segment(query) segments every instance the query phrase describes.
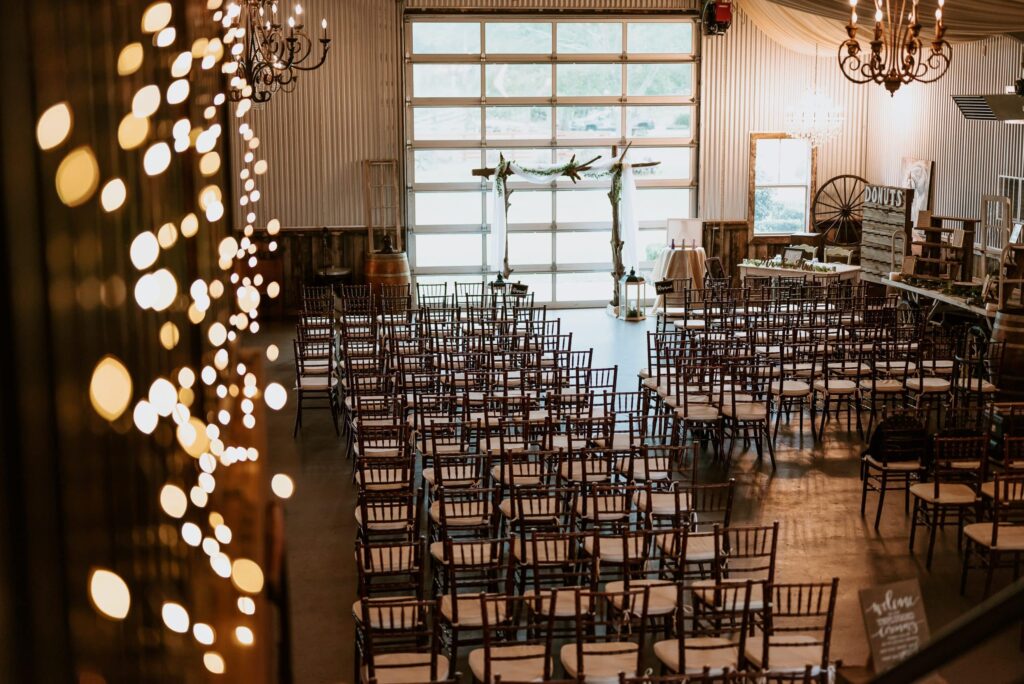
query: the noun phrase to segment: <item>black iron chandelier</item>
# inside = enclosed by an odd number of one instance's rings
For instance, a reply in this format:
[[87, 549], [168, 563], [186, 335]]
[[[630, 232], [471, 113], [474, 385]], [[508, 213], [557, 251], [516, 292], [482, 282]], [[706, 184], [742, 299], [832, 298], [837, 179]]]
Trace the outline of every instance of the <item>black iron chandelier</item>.
[[[232, 55], [237, 66], [230, 82], [230, 98], [235, 102], [248, 99], [256, 103], [266, 102], [277, 91], [292, 92], [297, 84], [299, 72], [316, 70], [325, 63], [331, 40], [328, 34], [326, 18], [321, 20], [321, 36], [315, 40], [308, 34], [304, 22], [304, 12], [301, 4], [295, 4], [290, 15], [285, 20], [278, 0], [238, 0], [228, 6], [224, 19], [226, 27], [235, 34], [236, 41], [232, 47]], [[319, 57], [315, 56], [317, 43], [319, 43]]]
[[[857, 37], [857, 0], [849, 0], [851, 7], [851, 19], [847, 27], [848, 39], [839, 46], [839, 63], [844, 76], [851, 81], [858, 83], [874, 82], [883, 85], [893, 95], [902, 85], [914, 82], [929, 83], [936, 81], [946, 73], [952, 60], [952, 48], [944, 38], [943, 6], [945, 0], [937, 0], [934, 38], [928, 47], [920, 36], [922, 27], [918, 13], [919, 0], [874, 0], [874, 31], [872, 39], [868, 42], [869, 54], [865, 54]], [[892, 12], [895, 4], [899, 5], [898, 11]]]

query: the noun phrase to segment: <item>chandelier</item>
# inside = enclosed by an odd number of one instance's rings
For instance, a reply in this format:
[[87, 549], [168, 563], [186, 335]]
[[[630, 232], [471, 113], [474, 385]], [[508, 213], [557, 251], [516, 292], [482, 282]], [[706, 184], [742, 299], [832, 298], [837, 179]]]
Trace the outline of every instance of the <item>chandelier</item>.
[[838, 57], [841, 69], [846, 78], [857, 83], [873, 82], [883, 84], [892, 96], [904, 84], [914, 82], [931, 83], [942, 77], [948, 69], [952, 58], [952, 48], [944, 38], [943, 8], [945, 0], [937, 0], [938, 7], [935, 12], [935, 36], [927, 49], [920, 37], [922, 27], [918, 14], [918, 0], [899, 0], [899, 11], [894, 14], [891, 6], [898, 0], [884, 0], [885, 11], [882, 0], [875, 0], [875, 26], [872, 40], [868, 44], [870, 55], [863, 54], [860, 42], [856, 39], [857, 29], [857, 0], [850, 0], [851, 18], [847, 28], [849, 38], [840, 45]]
[[[234, 74], [230, 80], [230, 97], [232, 101], [250, 100], [256, 103], [266, 102], [277, 91], [292, 92], [296, 85], [300, 71], [313, 71], [322, 66], [326, 59], [331, 40], [328, 35], [326, 18], [321, 20], [321, 36], [315, 41], [305, 30], [303, 7], [295, 3], [292, 14], [283, 23], [278, 0], [241, 0], [229, 4], [222, 23], [235, 40], [231, 50], [235, 66], [227, 71]], [[314, 56], [316, 42], [320, 43], [319, 58]]]
[[808, 140], [812, 147], [818, 147], [836, 137], [839, 133], [845, 118], [843, 110], [834, 103], [831, 98], [818, 90], [818, 54], [816, 45], [815, 54], [813, 87], [806, 92], [795, 106], [787, 108], [785, 115], [786, 131], [790, 136]]

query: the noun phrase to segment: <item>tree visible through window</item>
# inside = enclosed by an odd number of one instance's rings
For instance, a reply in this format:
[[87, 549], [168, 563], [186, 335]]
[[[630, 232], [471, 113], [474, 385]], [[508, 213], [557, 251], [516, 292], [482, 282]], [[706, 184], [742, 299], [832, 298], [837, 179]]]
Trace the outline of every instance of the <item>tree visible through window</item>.
[[789, 138], [779, 134], [752, 134], [752, 163], [754, 167], [752, 194], [753, 227], [755, 234], [787, 234], [806, 231], [809, 227], [809, 209], [813, 180], [813, 153], [808, 140]]

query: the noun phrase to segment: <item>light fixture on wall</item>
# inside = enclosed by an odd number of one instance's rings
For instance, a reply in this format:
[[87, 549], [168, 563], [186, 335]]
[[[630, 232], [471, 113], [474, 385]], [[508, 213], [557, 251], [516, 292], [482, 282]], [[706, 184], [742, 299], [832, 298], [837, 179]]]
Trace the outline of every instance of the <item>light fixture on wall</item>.
[[805, 93], [796, 105], [787, 108], [785, 115], [786, 132], [793, 137], [808, 140], [812, 147], [818, 147], [838, 136], [845, 118], [843, 110], [827, 95], [818, 90], [818, 56], [816, 45], [814, 67], [814, 78], [812, 88]]
[[[235, 65], [230, 82], [230, 96], [232, 101], [251, 100], [257, 103], [266, 102], [277, 91], [290, 92], [294, 90], [300, 71], [314, 71], [325, 63], [331, 40], [328, 34], [326, 18], [320, 21], [321, 35], [316, 40], [306, 32], [302, 4], [294, 4], [291, 15], [284, 19], [278, 0], [240, 0], [229, 4], [222, 20], [228, 35], [234, 38], [231, 50]], [[319, 58], [315, 57], [315, 44], [320, 43]]]
[[890, 4], [895, 4], [895, 0], [875, 0], [873, 39], [868, 44], [871, 54], [864, 54], [857, 38], [857, 0], [850, 0], [851, 18], [847, 28], [849, 38], [840, 45], [838, 56], [841, 69], [846, 78], [857, 83], [873, 82], [884, 85], [891, 95], [902, 86], [912, 82], [931, 83], [942, 77], [948, 69], [952, 59], [952, 48], [944, 38], [943, 8], [945, 0], [937, 0], [934, 38], [928, 48], [920, 36], [922, 27], [918, 13], [918, 0], [899, 0], [899, 11], [892, 13]]

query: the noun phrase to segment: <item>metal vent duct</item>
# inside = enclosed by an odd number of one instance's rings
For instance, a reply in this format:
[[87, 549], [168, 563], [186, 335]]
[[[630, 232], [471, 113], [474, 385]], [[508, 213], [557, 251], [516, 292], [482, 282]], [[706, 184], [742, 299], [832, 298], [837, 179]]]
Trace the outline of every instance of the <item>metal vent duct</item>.
[[990, 95], [952, 95], [953, 99], [965, 118], [969, 120], [994, 121], [1019, 121], [1024, 120], [1024, 97], [1013, 94], [994, 94]]

